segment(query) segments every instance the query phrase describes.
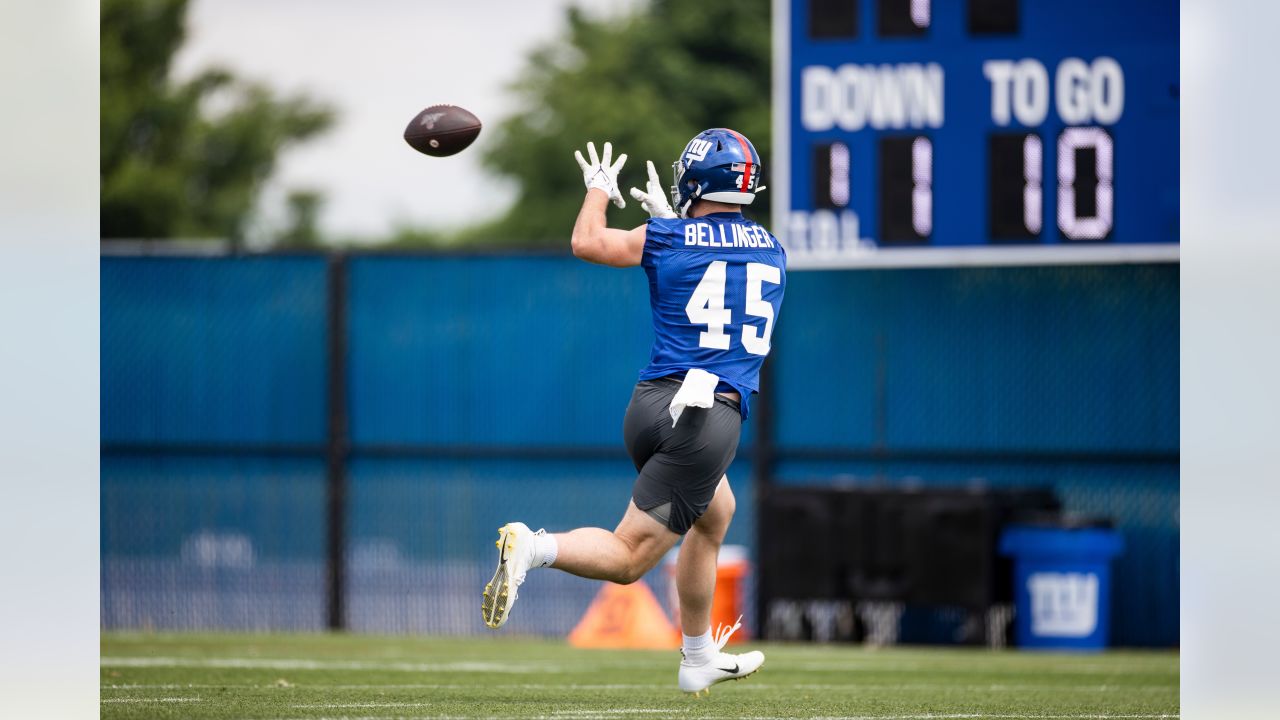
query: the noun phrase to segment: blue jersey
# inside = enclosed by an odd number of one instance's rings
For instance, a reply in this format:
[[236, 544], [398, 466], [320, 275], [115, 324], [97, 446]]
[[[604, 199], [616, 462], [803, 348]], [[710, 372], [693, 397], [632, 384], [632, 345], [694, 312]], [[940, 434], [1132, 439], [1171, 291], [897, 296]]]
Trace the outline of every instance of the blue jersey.
[[776, 239], [761, 226], [736, 212], [721, 212], [690, 219], [651, 218], [648, 222], [642, 263], [649, 280], [654, 339], [650, 362], [639, 375], [642, 380], [680, 374], [697, 367], [720, 377], [719, 391], [734, 390], [742, 396], [741, 409], [744, 420], [748, 416], [750, 395], [759, 389], [759, 371], [770, 348], [770, 337], [779, 315], [785, 287], [786, 254]]

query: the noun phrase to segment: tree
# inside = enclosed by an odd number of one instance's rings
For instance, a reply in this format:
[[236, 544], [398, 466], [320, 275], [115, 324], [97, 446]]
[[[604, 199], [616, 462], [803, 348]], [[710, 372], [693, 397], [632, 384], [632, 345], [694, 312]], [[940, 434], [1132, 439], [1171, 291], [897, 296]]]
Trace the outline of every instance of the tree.
[[[653, 160], [665, 182], [671, 181], [670, 164], [689, 138], [707, 127], [729, 126], [748, 136], [762, 156], [767, 174], [770, 149], [770, 4], [767, 0], [715, 3], [654, 0], [650, 6], [622, 19], [591, 19], [576, 8], [569, 9], [566, 35], [534, 52], [520, 78], [511, 87], [519, 99], [518, 112], [496, 125], [496, 139], [482, 159], [489, 169], [518, 182], [518, 196], [512, 208], [499, 219], [464, 231], [464, 240], [471, 243], [565, 246], [584, 192], [581, 175], [571, 153], [593, 139], [598, 147], [607, 139], [630, 157], [620, 179], [624, 192], [631, 186], [644, 187], [646, 159]], [[647, 216], [628, 195], [627, 209], [611, 211], [611, 223], [626, 228], [641, 224]], [[757, 218], [768, 216], [767, 191], [747, 211]]]
[[318, 248], [321, 244], [321, 235], [318, 225], [319, 214], [323, 203], [323, 194], [315, 190], [294, 190], [289, 193], [286, 199], [290, 219], [288, 228], [277, 237], [277, 247], [300, 250]]
[[246, 223], [262, 183], [271, 175], [280, 150], [320, 133], [333, 123], [332, 109], [303, 95], [279, 99], [263, 85], [237, 79], [228, 71], [214, 67], [185, 82], [177, 82], [170, 77], [171, 61], [184, 40], [187, 0], [104, 0], [101, 7], [101, 234], [103, 238], [243, 238]]

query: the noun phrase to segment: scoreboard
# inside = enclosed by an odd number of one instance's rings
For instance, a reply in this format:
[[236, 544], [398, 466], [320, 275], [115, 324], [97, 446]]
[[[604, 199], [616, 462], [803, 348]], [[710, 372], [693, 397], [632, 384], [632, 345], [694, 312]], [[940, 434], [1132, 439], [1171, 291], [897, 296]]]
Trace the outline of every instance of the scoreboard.
[[1179, 9], [1176, 0], [774, 0], [774, 154], [769, 181], [775, 191], [773, 229], [783, 240], [793, 267], [828, 267], [1177, 261], [1179, 236]]

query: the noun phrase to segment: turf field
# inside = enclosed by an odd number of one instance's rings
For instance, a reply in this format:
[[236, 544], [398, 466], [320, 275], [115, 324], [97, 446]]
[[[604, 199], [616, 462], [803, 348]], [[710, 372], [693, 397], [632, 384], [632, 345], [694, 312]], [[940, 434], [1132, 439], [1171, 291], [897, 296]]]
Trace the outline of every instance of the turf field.
[[1178, 657], [1174, 652], [1115, 652], [1099, 655], [1069, 655], [926, 648], [874, 650], [843, 646], [756, 644], [768, 657], [762, 670], [751, 678], [715, 686], [710, 695], [694, 699], [675, 688], [677, 651], [578, 651], [561, 642], [512, 638], [444, 639], [339, 635], [119, 634], [104, 634], [101, 646], [101, 718], [543, 718], [559, 720], [672, 718], [833, 718], [966, 719], [1171, 718], [1179, 716]]

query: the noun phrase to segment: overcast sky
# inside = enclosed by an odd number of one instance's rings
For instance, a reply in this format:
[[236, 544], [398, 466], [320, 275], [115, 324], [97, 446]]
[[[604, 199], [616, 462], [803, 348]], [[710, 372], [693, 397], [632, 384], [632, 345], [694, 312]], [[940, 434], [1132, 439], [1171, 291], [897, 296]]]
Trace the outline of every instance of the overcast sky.
[[[554, 38], [564, 27], [564, 9], [576, 0], [483, 0], [467, 2], [432, 0], [373, 0], [357, 3], [340, 0], [194, 0], [188, 20], [188, 40], [176, 60], [175, 73], [182, 78], [213, 63], [229, 67], [245, 78], [260, 80], [283, 92], [304, 91], [337, 106], [340, 118], [331, 132], [284, 154], [279, 168], [264, 197], [260, 221], [267, 227], [281, 225], [284, 189], [303, 186], [322, 190], [328, 198], [321, 226], [332, 235], [381, 235], [398, 224], [455, 227], [502, 211], [513, 197], [512, 188], [481, 172], [478, 152], [493, 136], [483, 131], [474, 146], [452, 158], [431, 158], [414, 152], [402, 141], [403, 128], [420, 109], [435, 103], [450, 103], [471, 109], [489, 128], [515, 107], [505, 89], [521, 68], [529, 50]], [[593, 12], [622, 13], [639, 0], [591, 0]]]

